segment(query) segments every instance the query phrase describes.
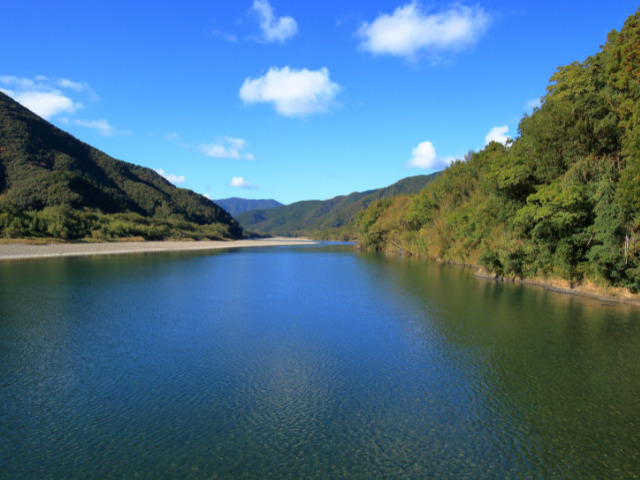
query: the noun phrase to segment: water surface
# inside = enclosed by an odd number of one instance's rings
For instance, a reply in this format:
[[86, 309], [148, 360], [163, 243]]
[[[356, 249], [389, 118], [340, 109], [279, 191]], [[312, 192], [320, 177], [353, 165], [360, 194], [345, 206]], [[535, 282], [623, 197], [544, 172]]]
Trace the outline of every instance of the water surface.
[[200, 253], [151, 254], [0, 263], [0, 478], [230, 478], [635, 478], [640, 469], [640, 314], [631, 308], [606, 306], [597, 301], [553, 293], [535, 287], [498, 283], [474, 278], [469, 271], [412, 259], [357, 253], [349, 246], [267, 248]]

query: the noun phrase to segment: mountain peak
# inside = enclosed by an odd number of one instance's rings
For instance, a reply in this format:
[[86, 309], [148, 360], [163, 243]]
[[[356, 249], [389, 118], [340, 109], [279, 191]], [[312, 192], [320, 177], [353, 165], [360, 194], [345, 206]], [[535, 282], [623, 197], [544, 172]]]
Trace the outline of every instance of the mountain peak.
[[214, 200], [215, 203], [223, 208], [233, 216], [246, 212], [260, 209], [265, 210], [282, 206], [284, 205], [276, 200], [268, 199], [259, 199], [255, 200], [236, 197], [230, 197], [232, 198]]

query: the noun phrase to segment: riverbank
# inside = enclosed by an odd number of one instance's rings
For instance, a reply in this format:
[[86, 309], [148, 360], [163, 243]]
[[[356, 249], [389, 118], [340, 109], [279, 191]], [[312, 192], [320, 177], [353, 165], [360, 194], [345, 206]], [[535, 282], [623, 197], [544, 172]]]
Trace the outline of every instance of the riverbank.
[[237, 248], [298, 245], [307, 245], [317, 243], [308, 239], [269, 238], [265, 239], [228, 241], [214, 241], [210, 240], [194, 241], [145, 241], [123, 242], [77, 243], [53, 243], [38, 245], [22, 243], [12, 243], [0, 244], [0, 261], [13, 260], [38, 259], [61, 257], [68, 257], [143, 253], [185, 251], [196, 251]]
[[[415, 255], [406, 250], [399, 255], [408, 255], [428, 261], [469, 269], [473, 271], [475, 277], [486, 280], [516, 283], [543, 288], [553, 292], [584, 297], [600, 301], [604, 303], [629, 305], [635, 307], [640, 307], [640, 293], [636, 294], [632, 293], [626, 288], [614, 287], [603, 287], [590, 282], [586, 282], [579, 284], [571, 284], [569, 281], [557, 279], [533, 278], [505, 278], [488, 272], [480, 266], [470, 263], [447, 261], [437, 258], [433, 258], [421, 255]], [[398, 255], [397, 247], [392, 250], [388, 250], [383, 253], [390, 255]]]
[[612, 287], [600, 287], [588, 282], [577, 285], [572, 285], [567, 281], [559, 280], [531, 279], [509, 278], [497, 277], [477, 267], [473, 267], [477, 270], [474, 275], [478, 278], [496, 281], [504, 281], [539, 287], [553, 292], [572, 295], [580, 296], [597, 300], [606, 303], [631, 305], [636, 307], [640, 307], [640, 294], [633, 294], [628, 289]]

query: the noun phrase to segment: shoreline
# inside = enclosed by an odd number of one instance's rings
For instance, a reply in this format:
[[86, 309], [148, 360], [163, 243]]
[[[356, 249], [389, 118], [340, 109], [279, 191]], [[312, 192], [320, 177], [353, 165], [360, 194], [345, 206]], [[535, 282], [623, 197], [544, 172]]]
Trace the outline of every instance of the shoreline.
[[74, 243], [54, 243], [35, 245], [23, 243], [14, 243], [0, 244], [0, 261], [42, 259], [100, 255], [111, 255], [145, 253], [213, 250], [273, 246], [313, 245], [319, 243], [311, 240], [299, 238], [293, 239], [277, 237], [265, 239], [225, 241], [221, 240], [179, 241], [146, 241], [124, 242]]
[[[508, 278], [497, 276], [488, 272], [481, 267], [477, 265], [452, 261], [445, 261], [424, 256], [409, 254], [409, 256], [427, 261], [432, 261], [439, 264], [453, 266], [472, 270], [475, 278], [497, 282], [506, 282], [542, 288], [548, 291], [567, 295], [571, 295], [598, 301], [614, 305], [624, 305], [636, 308], [640, 308], [640, 294], [633, 294], [627, 289], [620, 287], [599, 287], [589, 283], [575, 286], [568, 285], [568, 282], [560, 280], [549, 280], [537, 278]], [[386, 254], [397, 255], [395, 251], [393, 252], [387, 251]]]
[[483, 269], [477, 268], [474, 277], [485, 280], [507, 282], [531, 286], [539, 287], [551, 292], [581, 297], [617, 305], [626, 305], [638, 308], [640, 307], [640, 296], [632, 294], [625, 289], [619, 288], [615, 288], [615, 293], [611, 293], [601, 288], [587, 285], [579, 285], [575, 287], [568, 287], [552, 281], [545, 281], [537, 279], [506, 278], [500, 277], [486, 273]]
[[[317, 244], [319, 242], [305, 238], [293, 238], [275, 237], [273, 238], [246, 240], [217, 240], [183, 241], [178, 240], [82, 243], [60, 243], [30, 244], [18, 242], [12, 243], [0, 243], [0, 262], [7, 261], [37, 260], [42, 259], [131, 254], [214, 250], [259, 247], [309, 245]], [[552, 292], [578, 296], [605, 302], [632, 306], [640, 309], [640, 295], [635, 295], [623, 289], [617, 289], [614, 293], [595, 286], [582, 286], [572, 287], [538, 279], [501, 278], [487, 273], [476, 265], [434, 260], [438, 263], [444, 263], [474, 270], [473, 276], [480, 279], [515, 283], [543, 288]]]

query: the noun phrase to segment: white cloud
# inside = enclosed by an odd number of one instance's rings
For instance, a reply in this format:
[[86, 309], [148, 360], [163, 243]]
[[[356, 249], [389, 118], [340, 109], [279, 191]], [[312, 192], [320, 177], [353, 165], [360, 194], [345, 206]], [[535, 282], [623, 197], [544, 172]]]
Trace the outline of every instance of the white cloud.
[[490, 16], [479, 6], [469, 7], [459, 4], [452, 5], [449, 9], [436, 13], [428, 13], [417, 0], [397, 8], [391, 15], [381, 14], [371, 23], [364, 22], [356, 33], [362, 40], [360, 47], [376, 55], [385, 54], [413, 58], [418, 51], [425, 50], [432, 53], [450, 50], [461, 50], [477, 42], [489, 26]]
[[229, 186], [238, 188], [249, 189], [257, 189], [258, 187], [252, 185], [242, 177], [233, 177], [230, 183], [229, 182]]
[[186, 177], [182, 175], [177, 175], [165, 173], [163, 169], [155, 169], [156, 174], [157, 173], [173, 184], [176, 185], [182, 184], [186, 182]]
[[508, 126], [496, 126], [492, 128], [485, 138], [485, 146], [494, 141], [505, 145], [510, 138], [507, 134], [508, 130]]
[[259, 102], [273, 103], [277, 112], [283, 115], [293, 117], [300, 117], [315, 113], [322, 113], [328, 111], [340, 89], [339, 85], [330, 80], [328, 69], [324, 67], [319, 70], [313, 71], [307, 69], [297, 70], [287, 66], [281, 69], [273, 66], [264, 77], [253, 79], [248, 77], [244, 82], [239, 93], [240, 98], [247, 104], [251, 104]]
[[[74, 81], [64, 78], [50, 78], [42, 75], [32, 78], [23, 78], [12, 76], [0, 76], [0, 90], [6, 93], [24, 106], [47, 120], [57, 117], [57, 121], [66, 125], [72, 124], [96, 130], [99, 134], [108, 137], [116, 135], [126, 135], [131, 132], [117, 131], [107, 120], [101, 119], [94, 120], [70, 119], [71, 116], [84, 106], [80, 101], [73, 99], [79, 97], [95, 101], [99, 99], [88, 83]], [[67, 116], [60, 117], [63, 114]]]
[[237, 159], [254, 160], [254, 155], [243, 151], [247, 148], [247, 143], [244, 139], [225, 136], [223, 139], [219, 139], [214, 143], [202, 144], [200, 147], [201, 152], [210, 157], [217, 158], [226, 158]]
[[212, 198], [210, 194], [208, 193], [204, 193], [203, 196], [208, 199], [211, 200], [212, 200]]
[[456, 157], [439, 157], [436, 152], [436, 149], [430, 141], [426, 141], [420, 143], [417, 147], [412, 150], [412, 158], [408, 161], [407, 166], [409, 168], [419, 168], [427, 170], [439, 170], [444, 168], [454, 161]]
[[130, 132], [119, 131], [114, 128], [108, 121], [103, 119], [95, 120], [81, 120], [79, 119], [74, 121], [75, 124], [84, 127], [96, 130], [100, 135], [107, 137], [111, 137], [117, 135], [129, 135]]
[[260, 25], [263, 35], [264, 40], [272, 42], [277, 41], [281, 43], [294, 36], [297, 32], [297, 24], [294, 18], [290, 17], [284, 17], [276, 18], [272, 7], [267, 0], [254, 0], [251, 10], [257, 13], [260, 19]]
[[[88, 84], [83, 82], [75, 82], [68, 79], [59, 79], [37, 76], [32, 79], [12, 76], [0, 76], [0, 84], [9, 88], [0, 88], [6, 93], [24, 106], [47, 120], [59, 114], [72, 114], [83, 106], [82, 102], [72, 100], [72, 95], [83, 94], [93, 99], [98, 98]], [[71, 92], [64, 92], [64, 89]]]
[[72, 114], [83, 105], [79, 103], [74, 103], [72, 99], [57, 91], [51, 91], [47, 92], [39, 91], [27, 91], [19, 93], [14, 92], [13, 98], [18, 102], [33, 112], [47, 120], [56, 115], [63, 113]]
[[438, 160], [435, 148], [429, 140], [421, 143], [415, 148], [412, 151], [412, 157], [407, 164], [411, 168], [433, 169], [437, 167]]

